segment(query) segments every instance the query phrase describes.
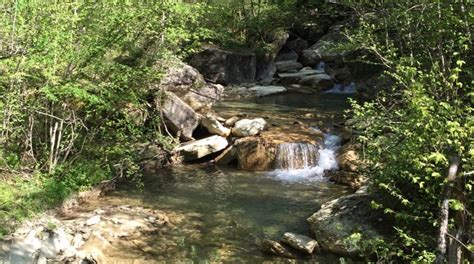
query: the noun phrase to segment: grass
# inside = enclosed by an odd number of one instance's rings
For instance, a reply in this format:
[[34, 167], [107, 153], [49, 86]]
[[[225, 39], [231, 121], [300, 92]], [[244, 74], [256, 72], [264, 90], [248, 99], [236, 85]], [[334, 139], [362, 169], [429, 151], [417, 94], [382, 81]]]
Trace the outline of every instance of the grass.
[[39, 173], [34, 173], [27, 175], [9, 175], [6, 177], [1, 177], [0, 184], [0, 239], [14, 230], [22, 222], [33, 217], [46, 210], [51, 209], [57, 206], [66, 198], [72, 194], [86, 189], [97, 184], [108, 177], [110, 174], [103, 170], [95, 166], [83, 165], [70, 170], [65, 174], [47, 175]]

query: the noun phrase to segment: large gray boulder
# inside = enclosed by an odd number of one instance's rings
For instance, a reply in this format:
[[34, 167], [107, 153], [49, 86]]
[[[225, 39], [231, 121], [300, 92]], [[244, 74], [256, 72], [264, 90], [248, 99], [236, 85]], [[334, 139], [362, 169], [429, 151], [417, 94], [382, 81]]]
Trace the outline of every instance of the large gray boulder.
[[184, 161], [190, 161], [195, 160], [220, 151], [224, 149], [228, 146], [228, 141], [223, 137], [216, 135], [210, 137], [195, 141], [184, 143], [173, 150], [183, 157]]
[[301, 63], [294, 61], [279, 61], [275, 63], [275, 64], [277, 71], [277, 72], [281, 73], [282, 72], [297, 71], [301, 69], [303, 67]]
[[292, 40], [288, 40], [286, 44], [287, 47], [292, 50], [298, 54], [302, 53], [301, 52], [309, 47], [309, 45], [307, 41], [299, 37], [296, 38]]
[[177, 62], [167, 69], [164, 75], [161, 79], [159, 86], [163, 89], [174, 93], [181, 97], [185, 94], [191, 89], [196, 89], [201, 87], [205, 84], [204, 77], [200, 74], [198, 70], [189, 65], [185, 64], [181, 62]]
[[312, 46], [311, 45], [310, 49], [315, 51], [319, 55], [323, 61], [328, 62], [333, 62], [342, 59], [346, 54], [340, 52], [335, 49], [338, 44], [344, 43], [348, 41], [347, 37], [342, 34], [342, 31], [345, 26], [346, 25], [340, 24], [331, 27], [328, 33]]
[[190, 89], [182, 98], [184, 102], [185, 102], [194, 110], [201, 113], [205, 113], [210, 110], [214, 102], [221, 100], [224, 92], [224, 87], [219, 84], [214, 84], [208, 83], [199, 88], [194, 89]]
[[342, 197], [323, 204], [320, 210], [307, 219], [310, 226], [311, 231], [324, 251], [345, 256], [357, 256], [361, 251], [360, 243], [349, 243], [350, 237], [366, 240], [371, 239], [383, 238], [380, 231], [382, 227], [381, 224], [381, 217], [378, 213], [371, 209], [370, 204], [374, 197], [367, 194], [358, 193]]
[[257, 64], [256, 59], [256, 55], [251, 53], [239, 53], [226, 51], [216, 48], [208, 48], [197, 54], [191, 59], [191, 65], [197, 68], [202, 73], [206, 80], [214, 83], [225, 84], [232, 84], [249, 83], [254, 81], [256, 76], [256, 70]]
[[306, 86], [319, 90], [327, 90], [333, 87], [334, 83], [332, 79], [329, 75], [325, 74], [318, 74], [314, 75], [311, 75], [304, 77], [300, 79], [299, 84], [302, 85]]
[[295, 51], [287, 49], [284, 49], [280, 51], [275, 60], [276, 61], [297, 61], [298, 57], [298, 55]]
[[266, 125], [266, 121], [262, 118], [258, 118], [254, 119], [243, 119], [236, 122], [232, 130], [232, 135], [238, 137], [244, 137], [253, 136], [258, 134], [262, 131], [263, 131]]
[[193, 140], [192, 133], [199, 124], [199, 116], [191, 107], [181, 100], [178, 96], [173, 93], [169, 92], [165, 92], [163, 99], [159, 98], [155, 100], [156, 105], [163, 115], [165, 119], [165, 124], [167, 127], [169, 129], [184, 140]]
[[302, 51], [299, 57], [299, 62], [304, 66], [308, 66], [312, 67], [318, 64], [321, 60], [321, 56], [319, 53], [312, 49], [307, 49]]

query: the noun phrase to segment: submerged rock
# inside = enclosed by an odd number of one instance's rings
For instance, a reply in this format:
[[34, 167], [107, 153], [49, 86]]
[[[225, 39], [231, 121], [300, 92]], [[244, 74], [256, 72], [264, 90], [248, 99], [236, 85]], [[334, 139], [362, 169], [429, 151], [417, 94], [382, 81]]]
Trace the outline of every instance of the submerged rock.
[[215, 135], [210, 137], [195, 141], [185, 143], [174, 149], [181, 155], [185, 161], [189, 161], [198, 159], [206, 156], [210, 154], [215, 153], [224, 149], [228, 146], [228, 141], [223, 137]]
[[223, 126], [215, 117], [211, 115], [207, 115], [207, 116], [201, 119], [201, 125], [207, 129], [209, 133], [225, 137], [229, 136], [232, 130], [228, 128]]
[[282, 241], [294, 248], [304, 253], [311, 254], [312, 254], [315, 249], [317, 250], [319, 246], [317, 241], [307, 236], [288, 232], [283, 235], [283, 237]]
[[285, 87], [281, 86], [255, 86], [249, 89], [249, 91], [251, 91], [255, 93], [257, 97], [260, 97], [275, 94], [283, 93], [287, 91], [287, 90]]
[[182, 139], [187, 140], [191, 140], [193, 139], [192, 135], [194, 130], [199, 124], [199, 117], [191, 107], [184, 102], [176, 95], [170, 92], [166, 92], [164, 97], [162, 105], [160, 98], [156, 98], [156, 103], [158, 108], [163, 114], [165, 118], [165, 123], [170, 130], [175, 133], [179, 135]]
[[349, 256], [356, 256], [361, 251], [360, 244], [354, 243], [349, 243], [348, 239], [355, 234], [365, 240], [369, 239], [384, 238], [379, 231], [381, 227], [378, 224], [381, 218], [379, 214], [370, 208], [370, 203], [374, 197], [366, 194], [354, 194], [342, 197], [323, 204], [320, 210], [307, 219], [311, 230], [322, 249], [328, 252], [340, 255]]
[[266, 125], [266, 121], [262, 118], [257, 118], [253, 119], [243, 119], [236, 122], [232, 130], [232, 135], [239, 137], [244, 137], [253, 136], [258, 134], [262, 131], [263, 131]]
[[264, 239], [261, 243], [261, 247], [264, 252], [274, 255], [287, 258], [297, 258], [297, 256], [288, 248], [284, 245], [276, 241], [267, 239]]

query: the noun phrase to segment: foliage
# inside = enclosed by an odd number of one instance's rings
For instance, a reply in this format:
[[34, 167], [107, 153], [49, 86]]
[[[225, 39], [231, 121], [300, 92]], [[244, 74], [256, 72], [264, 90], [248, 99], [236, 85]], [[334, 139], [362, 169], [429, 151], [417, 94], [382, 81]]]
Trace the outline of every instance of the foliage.
[[[134, 159], [134, 143], [146, 141], [158, 141], [169, 147], [171, 141], [156, 129], [161, 123], [149, 101], [158, 91], [153, 88], [168, 65], [169, 58], [183, 47], [193, 47], [185, 44], [205, 34], [197, 29], [199, 13], [195, 14], [189, 6], [172, 3], [143, 3], [139, 1], [108, 1], [104, 2], [76, 1], [43, 2], [14, 0], [0, 3], [0, 36], [0, 164], [2, 172], [17, 173], [24, 170], [37, 171], [37, 175], [30, 179], [22, 177], [0, 183], [5, 192], [0, 199], [2, 226], [10, 220], [19, 220], [58, 202], [69, 194], [113, 176], [127, 176], [138, 172]], [[143, 120], [144, 112], [150, 112], [151, 120]]]
[[[460, 157], [461, 167], [455, 196], [451, 201], [452, 212], [469, 218], [474, 199], [472, 188], [473, 183], [472, 172], [474, 168], [474, 133], [473, 104], [474, 100], [472, 39], [474, 18], [473, 5], [469, 1], [429, 2], [414, 4], [410, 1], [399, 1], [390, 3], [350, 4], [356, 12], [358, 26], [348, 34], [353, 48], [364, 50], [373, 55], [396, 84], [385, 92], [381, 92], [376, 100], [359, 104], [354, 101], [352, 114], [356, 122], [356, 127], [361, 133], [359, 139], [364, 145], [364, 156], [368, 163], [367, 174], [372, 176], [373, 187], [384, 196], [374, 203], [374, 207], [384, 210], [386, 214], [395, 220], [397, 239], [391, 243], [394, 252], [402, 252], [393, 258], [408, 261], [433, 259], [436, 248], [437, 219], [448, 167], [453, 157]], [[470, 223], [460, 223], [452, 217], [450, 229], [453, 233], [464, 224], [469, 228]]]

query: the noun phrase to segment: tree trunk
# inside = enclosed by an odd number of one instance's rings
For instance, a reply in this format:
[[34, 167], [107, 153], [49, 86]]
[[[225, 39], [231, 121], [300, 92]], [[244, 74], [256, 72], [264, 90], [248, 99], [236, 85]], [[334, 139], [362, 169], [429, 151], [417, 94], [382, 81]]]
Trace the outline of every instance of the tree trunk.
[[449, 201], [451, 197], [452, 190], [457, 174], [460, 161], [458, 157], [451, 158], [449, 169], [444, 188], [443, 195], [443, 199], [441, 205], [438, 223], [439, 225], [439, 234], [437, 246], [437, 254], [435, 264], [441, 264], [445, 262], [446, 255], [447, 249], [447, 241], [446, 239], [448, 231], [449, 211]]

